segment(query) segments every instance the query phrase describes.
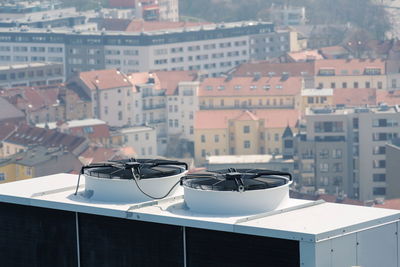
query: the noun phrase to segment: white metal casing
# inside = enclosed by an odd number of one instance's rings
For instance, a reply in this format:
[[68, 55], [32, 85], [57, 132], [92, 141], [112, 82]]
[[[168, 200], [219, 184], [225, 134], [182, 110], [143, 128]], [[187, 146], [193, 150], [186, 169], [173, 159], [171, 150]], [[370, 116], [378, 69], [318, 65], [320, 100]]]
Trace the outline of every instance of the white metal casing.
[[236, 191], [218, 191], [197, 189], [184, 186], [184, 198], [186, 204], [191, 211], [206, 214], [212, 214], [235, 215], [235, 216], [268, 212], [276, 209], [280, 206], [285, 205], [289, 198], [289, 187], [292, 183], [291, 181], [283, 185], [277, 187], [257, 190], [250, 190], [242, 192]]
[[[157, 178], [138, 179], [136, 182], [132, 179], [121, 179], [115, 178], [111, 179], [103, 178], [98, 178], [93, 176], [85, 175], [85, 191], [83, 192], [83, 196], [94, 201], [109, 202], [116, 202], [135, 203], [149, 201], [153, 199], [149, 197], [158, 198], [167, 197], [175, 194], [179, 186], [178, 184], [181, 177], [185, 175], [188, 171], [184, 171], [176, 175]], [[143, 192], [150, 196], [146, 196], [139, 190], [138, 185]], [[167, 194], [170, 190], [172, 191], [168, 194]]]

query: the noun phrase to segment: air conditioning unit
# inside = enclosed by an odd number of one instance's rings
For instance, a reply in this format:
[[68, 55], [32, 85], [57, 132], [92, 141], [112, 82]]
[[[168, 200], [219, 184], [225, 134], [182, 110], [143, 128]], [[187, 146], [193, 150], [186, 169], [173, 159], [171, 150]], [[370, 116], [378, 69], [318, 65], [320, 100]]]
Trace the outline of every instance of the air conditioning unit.
[[[161, 199], [173, 195], [176, 191], [181, 177], [187, 173], [188, 167], [186, 163], [175, 161], [156, 159], [129, 159], [127, 160], [112, 161], [101, 163], [94, 163], [82, 167], [79, 177], [83, 175], [85, 179], [85, 189], [79, 195], [87, 199], [104, 202], [129, 202], [134, 203], [147, 201], [155, 199]], [[78, 183], [76, 188], [75, 195], [78, 195], [78, 191], [80, 178], [78, 178]]]

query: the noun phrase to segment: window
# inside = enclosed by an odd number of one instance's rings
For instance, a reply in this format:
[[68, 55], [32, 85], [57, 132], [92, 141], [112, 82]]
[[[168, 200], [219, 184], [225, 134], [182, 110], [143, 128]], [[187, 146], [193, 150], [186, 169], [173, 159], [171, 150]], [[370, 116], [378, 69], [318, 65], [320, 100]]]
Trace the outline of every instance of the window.
[[179, 126], [179, 122], [176, 118], [174, 121], [174, 127], [178, 128]]
[[145, 133], [145, 139], [148, 140], [149, 140], [149, 133]]
[[331, 122], [316, 122], [314, 126], [315, 128], [315, 132], [319, 132], [317, 133], [324, 132], [326, 133], [331, 132], [343, 132], [343, 122], [339, 121], [333, 121]]
[[119, 111], [118, 114], [118, 120], [122, 120], [123, 118], [123, 116], [122, 111]]
[[325, 159], [329, 158], [329, 150], [327, 149], [322, 149], [320, 152], [320, 157], [321, 159]]
[[204, 143], [206, 142], [206, 139], [205, 135], [201, 135], [201, 142]]
[[373, 174], [373, 182], [385, 182], [386, 180], [386, 175], [382, 173], [377, 173], [379, 174], [375, 173], [377, 174]]
[[219, 153], [219, 149], [215, 149], [215, 153], [213, 154], [217, 155], [221, 154]]
[[206, 157], [206, 153], [205, 149], [202, 149], [201, 151], [201, 155], [202, 157]]
[[333, 149], [332, 152], [332, 158], [337, 159], [343, 158], [342, 157], [342, 150], [340, 149]]
[[93, 127], [89, 126], [83, 128], [83, 132], [87, 134], [92, 133], [93, 133]]
[[359, 86], [358, 82], [354, 82], [354, 88], [358, 88]]
[[214, 139], [215, 143], [218, 143], [219, 141], [219, 135], [214, 135]]
[[366, 82], [365, 85], [366, 88], [370, 88], [371, 86], [370, 82]]
[[247, 149], [251, 147], [251, 144], [249, 140], [245, 140], [244, 143], [244, 148]]
[[386, 166], [386, 161], [384, 160], [373, 160], [373, 168], [385, 168]]
[[4, 181], [6, 178], [4, 173], [0, 173], [0, 181]]
[[250, 133], [250, 126], [244, 126], [243, 129], [243, 133]]
[[312, 97], [308, 97], [307, 101], [309, 105], [310, 104], [313, 104], [314, 102], [314, 98]]
[[329, 164], [327, 163], [322, 163], [318, 164], [320, 165], [320, 171], [323, 172], [328, 172], [329, 170]]
[[382, 89], [383, 87], [383, 83], [380, 81], [378, 81], [377, 86], [378, 89]]
[[274, 135], [274, 139], [275, 141], [279, 141], [279, 134], [275, 133]]
[[373, 149], [373, 154], [376, 155], [384, 155], [386, 153], [386, 149], [385, 146], [374, 146]]
[[342, 172], [343, 170], [343, 164], [341, 163], [334, 163], [333, 166], [333, 172]]
[[384, 187], [373, 187], [373, 195], [379, 195], [381, 196], [386, 195], [386, 188]]

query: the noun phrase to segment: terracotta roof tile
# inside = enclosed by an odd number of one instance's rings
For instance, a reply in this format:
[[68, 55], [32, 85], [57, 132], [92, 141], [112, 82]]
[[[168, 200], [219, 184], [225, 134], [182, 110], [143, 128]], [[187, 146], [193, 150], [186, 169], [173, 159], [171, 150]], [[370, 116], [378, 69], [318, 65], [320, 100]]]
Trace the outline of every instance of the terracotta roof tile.
[[266, 76], [270, 75], [275, 76], [281, 76], [285, 73], [289, 73], [291, 77], [292, 76], [302, 76], [302, 73], [313, 76], [314, 72], [314, 62], [302, 62], [280, 63], [272, 63], [268, 61], [260, 61], [254, 62], [244, 63], [235, 68], [231, 75], [236, 76], [254, 76], [256, 72], [262, 76]]
[[155, 73], [160, 83], [161, 88], [166, 90], [166, 94], [169, 95], [173, 95], [178, 87], [179, 82], [190, 81], [194, 81], [197, 77], [197, 73], [190, 71], [156, 71]]
[[335, 75], [362, 75], [367, 67], [368, 68], [381, 69], [381, 74], [385, 74], [385, 61], [380, 59], [327, 59], [325, 60], [319, 60], [315, 61], [315, 68], [314, 72], [317, 76], [321, 69], [332, 69], [335, 71]]
[[399, 90], [393, 91], [379, 90], [378, 89], [376, 93], [377, 99], [377, 104], [381, 103], [385, 103], [392, 106], [395, 105], [400, 105], [400, 92]]
[[[299, 110], [279, 109], [266, 109], [264, 110], [254, 110], [250, 111], [238, 110], [203, 110], [196, 112], [195, 121], [194, 125], [195, 129], [223, 129], [227, 128], [230, 120], [234, 120], [238, 118], [242, 120], [247, 117], [249, 121], [250, 120], [264, 120], [264, 128], [276, 128], [295, 127], [300, 115]], [[249, 113], [253, 113], [250, 117]]]
[[118, 153], [118, 149], [111, 148], [97, 147], [89, 147], [80, 155], [80, 159], [82, 162], [82, 158], [84, 158], [86, 163], [87, 162], [103, 162], [114, 159]]
[[248, 96], [255, 95], [259, 96], [266, 95], [299, 95], [302, 88], [302, 78], [298, 77], [290, 77], [286, 80], [279, 77], [262, 77], [258, 79], [255, 79], [251, 77], [233, 77], [232, 79], [218, 78], [207, 78], [201, 83], [199, 91], [199, 96]]
[[383, 204], [377, 204], [373, 206], [379, 208], [393, 209], [400, 210], [400, 198], [395, 199], [385, 200]]
[[333, 104], [336, 105], [356, 106], [369, 105], [376, 105], [377, 101], [377, 90], [373, 88], [337, 88], [333, 90]]
[[79, 77], [84, 84], [91, 90], [96, 90], [96, 88], [101, 90], [104, 89], [109, 89], [121, 87], [128, 87], [132, 85], [127, 76], [121, 72], [115, 69], [109, 69], [105, 70], [97, 70], [85, 72], [80, 72]]

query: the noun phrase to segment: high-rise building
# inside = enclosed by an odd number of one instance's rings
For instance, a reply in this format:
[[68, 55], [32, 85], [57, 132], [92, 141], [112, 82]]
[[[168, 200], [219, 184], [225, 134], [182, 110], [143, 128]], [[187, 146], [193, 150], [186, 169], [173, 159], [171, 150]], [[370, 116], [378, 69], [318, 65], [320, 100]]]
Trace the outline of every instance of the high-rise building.
[[330, 193], [344, 194], [364, 201], [386, 196], [386, 151], [385, 144], [396, 138], [400, 135], [400, 110], [398, 106], [387, 106], [383, 104], [377, 107], [331, 109], [327, 108], [321, 109], [308, 110], [305, 117], [306, 125], [305, 135], [300, 133], [297, 138], [296, 156], [298, 161], [299, 181], [306, 191], [314, 191], [322, 189]]

